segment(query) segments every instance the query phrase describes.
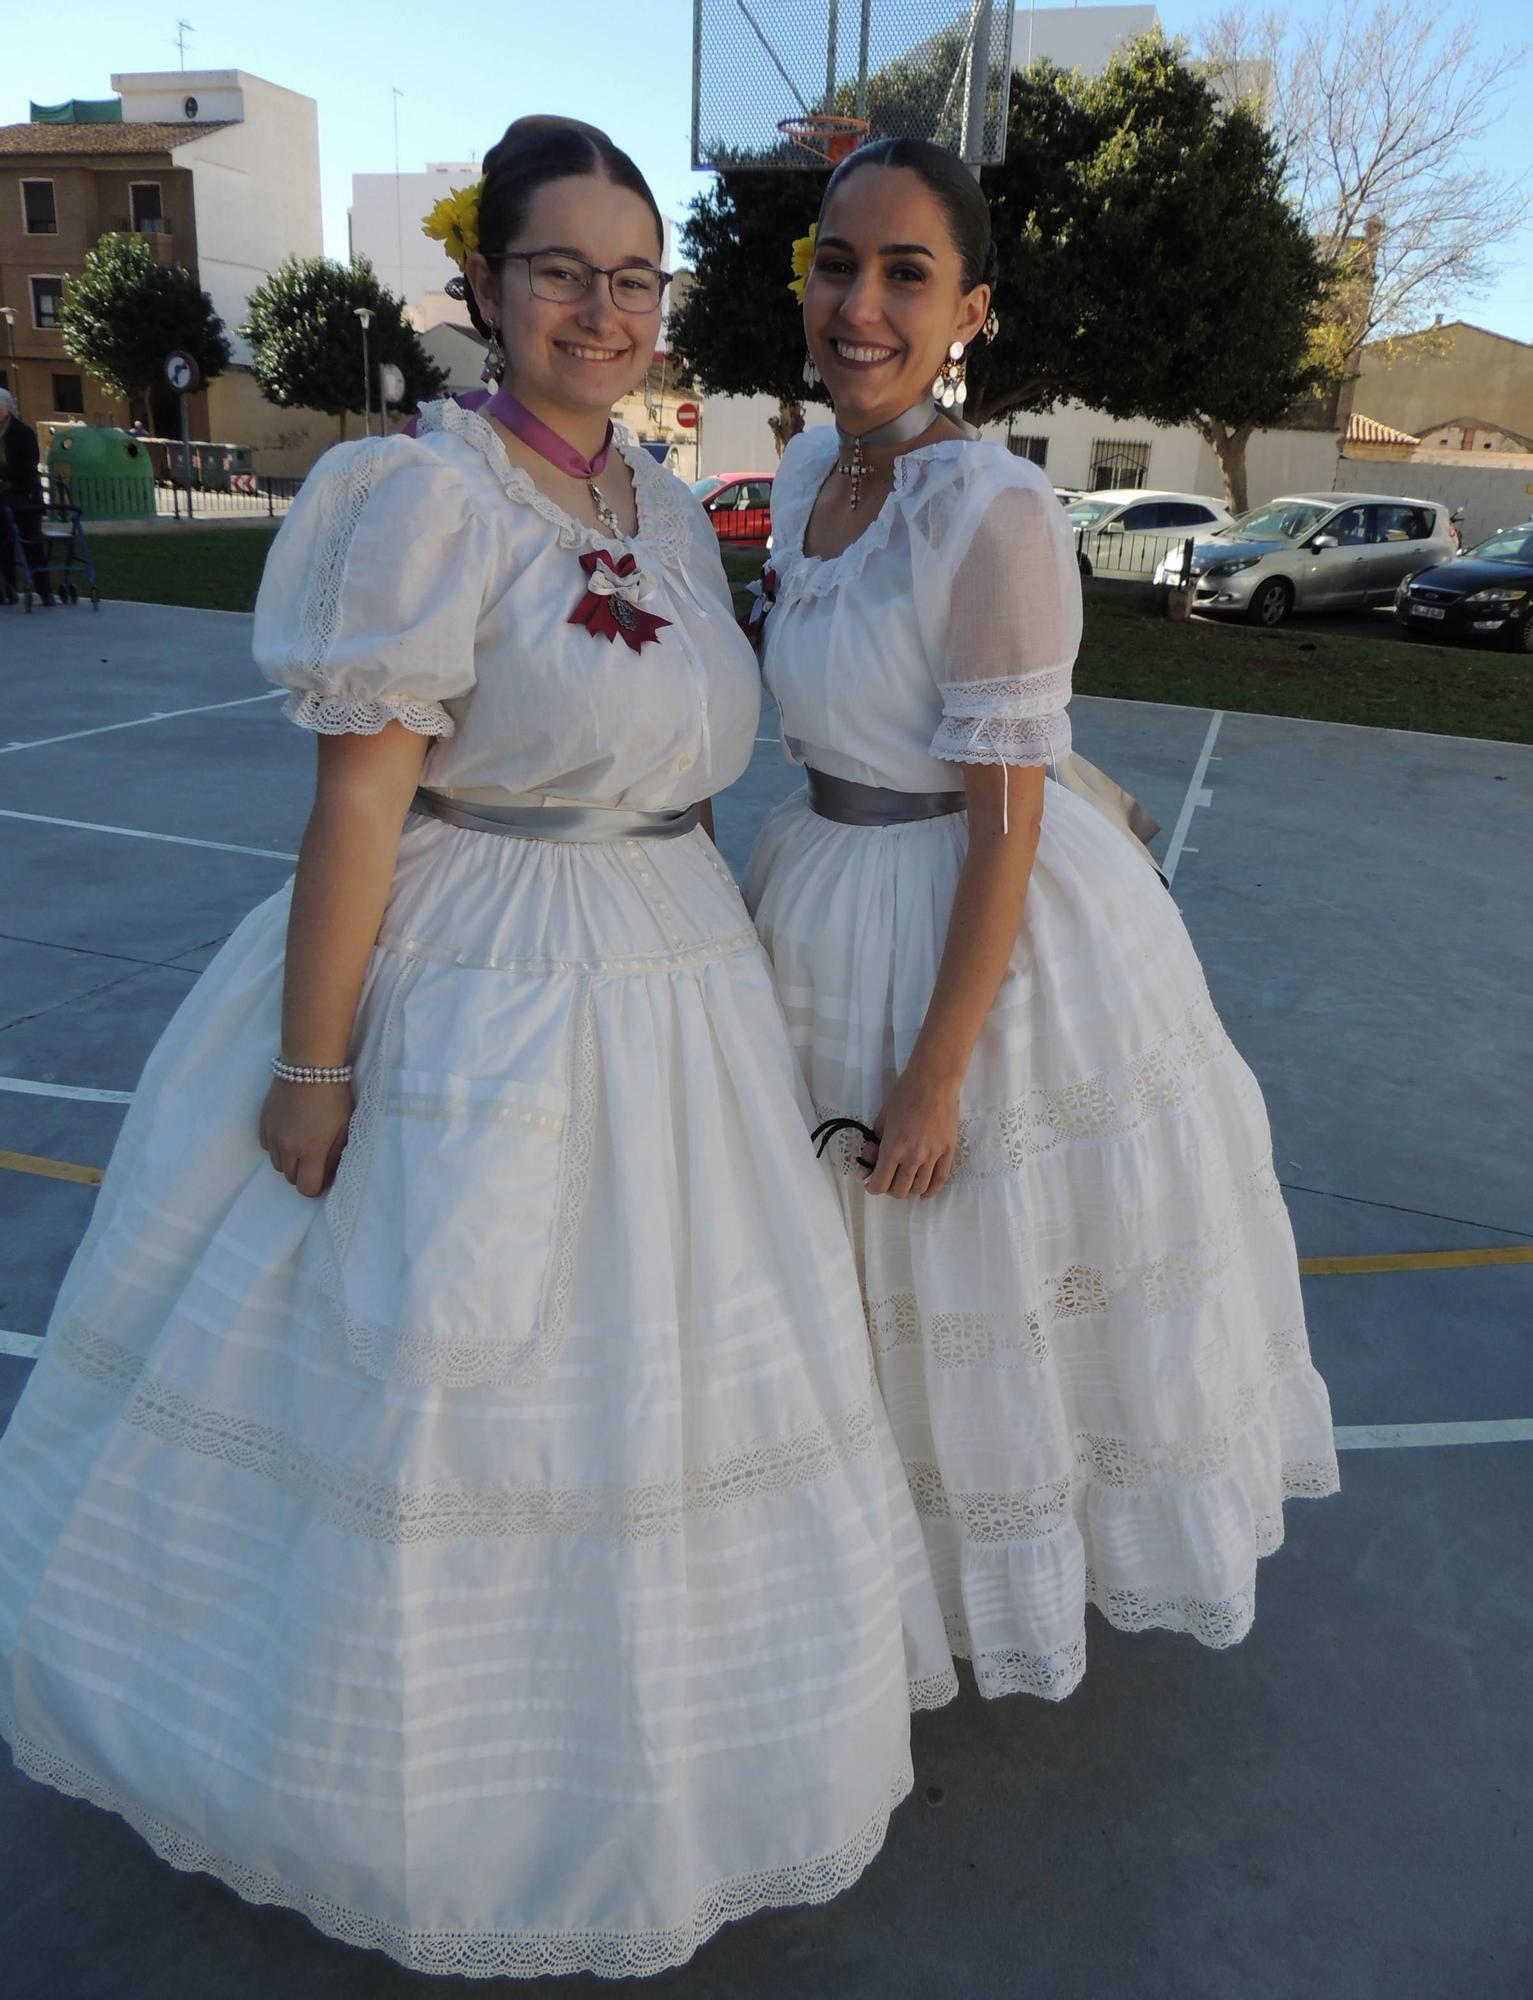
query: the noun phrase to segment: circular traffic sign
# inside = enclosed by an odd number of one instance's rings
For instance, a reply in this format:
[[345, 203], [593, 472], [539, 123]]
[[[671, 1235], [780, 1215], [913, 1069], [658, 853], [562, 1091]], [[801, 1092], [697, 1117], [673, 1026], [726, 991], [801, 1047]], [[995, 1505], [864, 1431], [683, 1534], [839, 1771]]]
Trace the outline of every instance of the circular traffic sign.
[[170, 387], [179, 394], [194, 393], [201, 385], [201, 373], [199, 365], [193, 356], [183, 351], [174, 351], [165, 358], [164, 369], [165, 378]]
[[676, 408], [675, 421], [678, 426], [684, 429], [689, 429], [698, 425], [700, 414], [699, 406], [692, 402], [683, 402]]

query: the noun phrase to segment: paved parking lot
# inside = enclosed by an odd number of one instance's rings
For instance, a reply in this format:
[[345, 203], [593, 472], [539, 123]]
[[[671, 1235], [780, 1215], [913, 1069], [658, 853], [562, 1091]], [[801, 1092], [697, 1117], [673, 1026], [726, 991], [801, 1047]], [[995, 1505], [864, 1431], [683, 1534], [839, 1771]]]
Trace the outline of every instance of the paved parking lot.
[[[1533, 1098], [1525, 997], [1532, 988], [1533, 749], [1116, 701], [1078, 702], [1077, 740], [1166, 822], [1159, 844], [1226, 1021], [1263, 1082], [1303, 1257], [1315, 1357], [1331, 1386], [1343, 1455], [1340, 1499], [1290, 1509], [1289, 1546], [1263, 1567], [1254, 1635], [1223, 1656], [1174, 1635], [1121, 1636], [1094, 1619], [1087, 1682], [1067, 1704], [961, 1702], [916, 1724], [917, 1790], [860, 1886], [828, 1909], [769, 1914], [725, 1932], [687, 1969], [644, 1986], [657, 1997], [1083, 2000], [1525, 2000], [1533, 1985], [1526, 1817], [1530, 1789], [1528, 1521], [1533, 1517], [1533, 1208], [1527, 1169]], [[143, 1059], [167, 1017], [242, 913], [284, 881], [307, 807], [309, 751], [252, 674], [245, 616], [112, 604], [43, 618], [0, 612], [6, 719], [0, 739], [0, 1421], [15, 1401], [93, 1195], [87, 1170], [103, 1164]], [[322, 1940], [295, 1916], [247, 1907], [218, 1885], [165, 1869], [119, 1822], [25, 1782], [0, 1771], [0, 1953], [10, 2000], [378, 2000], [464, 1990]], [[738, 868], [763, 811], [798, 781], [765, 739], [748, 775], [718, 806], [720, 845]]]

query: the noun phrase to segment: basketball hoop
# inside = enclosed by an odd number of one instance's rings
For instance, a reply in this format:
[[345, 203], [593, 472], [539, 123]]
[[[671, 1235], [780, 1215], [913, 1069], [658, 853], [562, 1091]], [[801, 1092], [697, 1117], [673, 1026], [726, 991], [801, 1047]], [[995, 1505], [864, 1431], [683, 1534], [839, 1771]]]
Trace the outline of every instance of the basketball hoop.
[[813, 114], [780, 120], [777, 129], [793, 145], [834, 166], [865, 142], [870, 130], [868, 121], [852, 116]]

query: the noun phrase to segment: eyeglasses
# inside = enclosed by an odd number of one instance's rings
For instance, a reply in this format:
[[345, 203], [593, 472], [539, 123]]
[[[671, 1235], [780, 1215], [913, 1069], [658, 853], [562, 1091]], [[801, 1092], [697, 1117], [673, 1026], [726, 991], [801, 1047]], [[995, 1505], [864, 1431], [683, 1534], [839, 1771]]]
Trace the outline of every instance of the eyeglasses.
[[551, 303], [574, 304], [588, 296], [596, 276], [605, 277], [613, 304], [622, 313], [641, 314], [657, 310], [673, 275], [646, 264], [630, 264], [607, 268], [594, 266], [585, 260], [560, 250], [544, 250], [529, 252], [505, 252], [496, 262], [511, 259], [526, 261], [531, 294]]

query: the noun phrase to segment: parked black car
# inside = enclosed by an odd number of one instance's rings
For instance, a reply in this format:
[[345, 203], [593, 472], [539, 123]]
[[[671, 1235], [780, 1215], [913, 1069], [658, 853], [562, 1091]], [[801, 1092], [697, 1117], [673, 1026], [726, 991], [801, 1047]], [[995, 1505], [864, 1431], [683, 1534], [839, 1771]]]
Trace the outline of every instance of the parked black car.
[[1514, 528], [1501, 530], [1454, 559], [1416, 572], [1402, 581], [1395, 599], [1395, 617], [1406, 633], [1462, 640], [1481, 638], [1500, 642], [1524, 653], [1533, 653], [1533, 520]]

